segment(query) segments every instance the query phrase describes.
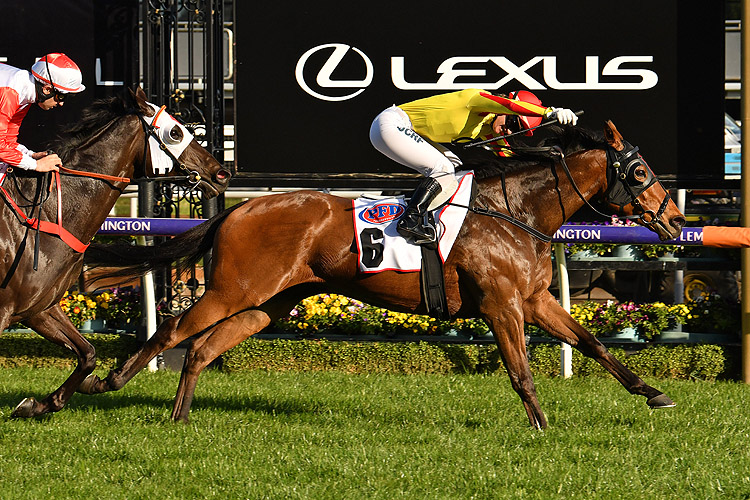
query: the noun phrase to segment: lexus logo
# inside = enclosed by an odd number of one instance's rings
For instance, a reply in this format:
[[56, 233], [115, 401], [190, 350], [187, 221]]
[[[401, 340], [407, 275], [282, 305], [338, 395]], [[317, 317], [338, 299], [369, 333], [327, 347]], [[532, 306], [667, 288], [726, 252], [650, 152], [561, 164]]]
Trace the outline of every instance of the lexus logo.
[[[307, 93], [319, 99], [329, 101], [342, 101], [350, 99], [362, 93], [373, 80], [373, 66], [371, 60], [360, 50], [345, 44], [331, 43], [314, 47], [303, 54], [296, 65], [295, 74], [299, 86]], [[324, 95], [311, 89], [305, 79], [304, 71], [306, 63], [311, 56], [321, 50], [334, 48], [334, 50], [318, 72], [316, 79], [317, 85], [324, 89], [346, 88], [353, 89], [359, 89], [352, 93], [341, 96]], [[346, 56], [350, 53], [350, 49], [355, 53], [349, 57], [360, 57], [364, 63], [366, 73], [364, 80], [332, 80], [331, 75]]]
[[[405, 90], [453, 91], [468, 88], [479, 88], [492, 91], [501, 88], [513, 81], [530, 90], [543, 90], [549, 88], [557, 90], [612, 91], [635, 90], [640, 91], [654, 88], [659, 82], [659, 75], [649, 67], [655, 62], [652, 55], [621, 55], [602, 62], [599, 56], [584, 55], [585, 69], [575, 81], [559, 81], [557, 67], [557, 55], [534, 56], [519, 65], [504, 56], [460, 56], [447, 58], [436, 68], [437, 81], [406, 81], [405, 56], [394, 56], [390, 58], [390, 79], [396, 89]], [[373, 81], [373, 63], [360, 49], [339, 43], [329, 43], [314, 47], [305, 52], [298, 61], [295, 72], [296, 79], [300, 87], [311, 96], [326, 101], [343, 101], [359, 96]], [[331, 77], [343, 62], [346, 69], [338, 72], [365, 69], [365, 78], [361, 80], [336, 80]], [[314, 67], [324, 61], [315, 78], [318, 91], [313, 90], [305, 79], [307, 65]], [[498, 80], [488, 81], [488, 69], [493, 68], [506, 74]], [[328, 59], [323, 57], [329, 52]], [[323, 54], [315, 55], [324, 50]]]

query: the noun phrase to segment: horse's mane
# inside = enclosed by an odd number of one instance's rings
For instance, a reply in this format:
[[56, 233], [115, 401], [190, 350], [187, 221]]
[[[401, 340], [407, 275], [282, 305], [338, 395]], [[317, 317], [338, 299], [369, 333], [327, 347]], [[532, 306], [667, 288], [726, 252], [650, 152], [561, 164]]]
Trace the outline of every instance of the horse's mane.
[[[500, 157], [483, 150], [478, 154], [468, 155], [464, 152], [453, 149], [464, 162], [464, 169], [473, 169], [477, 179], [484, 179], [523, 170], [532, 166], [536, 166], [543, 162], [549, 161], [550, 157], [547, 153], [527, 149], [533, 148], [557, 146], [561, 148], [566, 156], [578, 151], [596, 149], [603, 149], [607, 143], [602, 133], [598, 133], [581, 127], [567, 126], [550, 126], [538, 131], [536, 142], [517, 140], [509, 143], [515, 155], [507, 157]], [[481, 148], [471, 148], [479, 151]]]
[[62, 160], [66, 161], [71, 153], [85, 143], [93, 136], [114, 121], [126, 115], [137, 113], [136, 109], [128, 104], [122, 97], [116, 96], [94, 101], [91, 105], [84, 109], [79, 120], [63, 129], [54, 142], [53, 150], [60, 156]]

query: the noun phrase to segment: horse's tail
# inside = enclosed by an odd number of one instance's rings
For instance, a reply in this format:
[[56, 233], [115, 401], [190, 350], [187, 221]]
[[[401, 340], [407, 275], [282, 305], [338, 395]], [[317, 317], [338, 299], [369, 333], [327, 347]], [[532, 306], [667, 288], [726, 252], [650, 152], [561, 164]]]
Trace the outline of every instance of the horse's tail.
[[95, 278], [97, 280], [107, 277], [137, 276], [154, 270], [167, 268], [175, 264], [181, 269], [188, 268], [198, 262], [212, 247], [216, 232], [225, 219], [236, 209], [245, 204], [241, 203], [223, 211], [210, 219], [174, 237], [154, 246], [134, 245], [123, 242], [111, 244], [91, 243], [84, 255], [84, 262], [92, 268], [109, 268]]

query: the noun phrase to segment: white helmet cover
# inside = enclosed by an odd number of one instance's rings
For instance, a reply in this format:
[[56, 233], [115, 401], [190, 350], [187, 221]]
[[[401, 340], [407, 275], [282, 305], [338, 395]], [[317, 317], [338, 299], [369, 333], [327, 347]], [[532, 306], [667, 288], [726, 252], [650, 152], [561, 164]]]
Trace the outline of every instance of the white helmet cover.
[[42, 57], [32, 66], [31, 71], [34, 77], [39, 81], [46, 84], [51, 84], [58, 92], [67, 93], [76, 93], [84, 91], [85, 87], [82, 83], [82, 74], [78, 66], [69, 57], [64, 54], [58, 53], [51, 53]]

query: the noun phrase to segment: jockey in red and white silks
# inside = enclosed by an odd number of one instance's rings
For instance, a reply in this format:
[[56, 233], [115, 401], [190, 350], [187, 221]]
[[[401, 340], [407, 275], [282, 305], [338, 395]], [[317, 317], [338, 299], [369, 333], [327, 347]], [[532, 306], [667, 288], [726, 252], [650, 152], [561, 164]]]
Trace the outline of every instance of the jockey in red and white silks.
[[48, 54], [35, 63], [30, 71], [21, 69], [5, 64], [0, 64], [0, 168], [3, 172], [10, 166], [30, 170], [43, 171], [56, 170], [61, 163], [57, 155], [44, 152], [35, 153], [16, 141], [21, 124], [32, 104], [36, 104], [45, 111], [64, 104], [65, 94], [81, 92], [85, 89], [80, 69], [71, 59], [63, 54]]

